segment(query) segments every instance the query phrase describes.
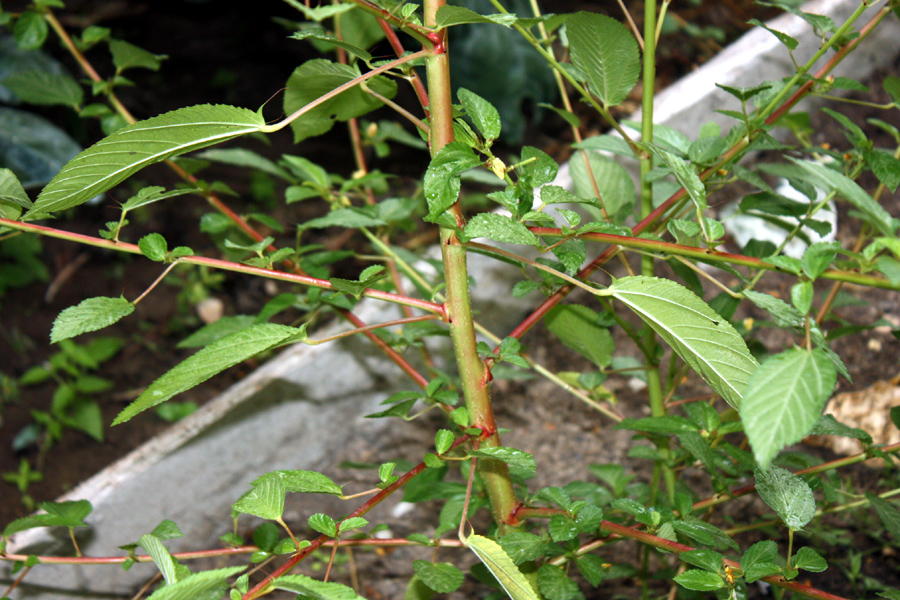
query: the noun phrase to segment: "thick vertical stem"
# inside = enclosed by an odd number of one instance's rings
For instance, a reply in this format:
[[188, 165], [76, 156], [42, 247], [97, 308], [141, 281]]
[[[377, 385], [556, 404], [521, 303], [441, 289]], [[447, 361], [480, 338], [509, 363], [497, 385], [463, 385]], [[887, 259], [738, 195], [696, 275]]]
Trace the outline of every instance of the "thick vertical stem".
[[[653, 142], [653, 113], [655, 88], [656, 56], [656, 7], [655, 0], [645, 0], [643, 73], [642, 138], [644, 142]], [[660, 366], [656, 354], [657, 340], [655, 332], [647, 326], [644, 336], [645, 359], [647, 363], [648, 392], [652, 416], [664, 416], [666, 412], [659, 370]], [[641, 215], [644, 220], [653, 210], [653, 188], [648, 176], [653, 167], [652, 154], [648, 153], [641, 161]], [[674, 472], [664, 464], [658, 464], [657, 468], [662, 470], [670, 500], [674, 499], [675, 483]], [[642, 258], [641, 268], [642, 276], [655, 276], [654, 258], [645, 254]], [[668, 441], [659, 441], [660, 454], [665, 458], [669, 453]]]
[[[493, 414], [490, 393], [490, 372], [476, 352], [476, 340], [469, 295], [466, 251], [452, 229], [441, 228], [440, 236], [446, 286], [446, 304], [450, 332], [464, 396], [471, 424], [484, 432], [480, 441], [481, 448], [499, 446], [500, 442]], [[449, 59], [446, 49], [446, 32], [442, 31], [440, 40], [426, 59], [426, 68], [430, 113], [430, 141], [432, 156], [453, 140], [452, 101], [449, 72]], [[492, 459], [478, 459], [478, 467], [490, 498], [492, 515], [502, 529], [514, 514], [517, 502], [506, 464]], [[424, 21], [426, 26], [434, 26], [436, 11], [446, 0], [426, 0], [424, 7]], [[450, 210], [460, 227], [465, 224], [458, 202]]]

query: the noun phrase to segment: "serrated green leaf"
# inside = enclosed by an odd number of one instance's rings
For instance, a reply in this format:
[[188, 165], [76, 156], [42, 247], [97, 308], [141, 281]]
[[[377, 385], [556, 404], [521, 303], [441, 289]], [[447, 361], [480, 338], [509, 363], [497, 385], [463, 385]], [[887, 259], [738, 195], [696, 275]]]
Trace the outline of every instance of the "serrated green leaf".
[[207, 346], [220, 339], [236, 332], [249, 328], [258, 322], [256, 317], [249, 315], [234, 315], [232, 316], [224, 316], [214, 322], [202, 327], [186, 338], [177, 344], [177, 348], [195, 348]]
[[816, 506], [812, 491], [807, 483], [801, 478], [786, 470], [776, 466], [772, 466], [765, 470], [757, 468], [754, 474], [756, 481], [756, 490], [762, 500], [775, 511], [789, 529], [796, 531], [802, 529], [815, 515]]
[[[765, 540], [754, 544], [743, 553], [740, 563], [741, 569], [747, 578], [747, 573], [755, 571], [753, 578], [748, 578], [746, 582], [750, 583], [761, 577], [778, 572], [778, 566], [773, 564], [778, 555], [778, 545], [773, 541], [769, 540]], [[756, 573], [764, 573], [763, 575], [756, 576]]]
[[481, 160], [477, 157], [471, 148], [462, 142], [452, 142], [442, 148], [432, 159], [426, 171], [423, 183], [424, 191], [429, 210], [429, 219], [435, 219], [448, 208], [456, 202], [461, 188], [460, 174], [465, 171], [481, 164]]
[[181, 189], [166, 191], [162, 186], [149, 186], [143, 188], [122, 205], [122, 211], [128, 211], [169, 198], [192, 193], [196, 193], [200, 190], [194, 189]]
[[811, 183], [824, 190], [832, 190], [847, 200], [868, 217], [868, 221], [884, 236], [893, 236], [897, 228], [897, 223], [884, 208], [856, 183], [841, 173], [821, 164], [788, 157], [795, 164], [806, 172]]
[[266, 125], [261, 114], [245, 109], [224, 105], [200, 105], [180, 109], [124, 127], [85, 150], [69, 162], [41, 192], [29, 214], [54, 212], [77, 206], [114, 186], [148, 165], [188, 152], [232, 139], [259, 130]]
[[794, 307], [803, 314], [807, 314], [811, 309], [814, 293], [813, 283], [810, 280], [796, 282], [791, 288], [791, 300]]
[[83, 89], [76, 81], [67, 75], [41, 71], [18, 71], [3, 80], [2, 85], [14, 93], [22, 102], [38, 105], [63, 105], [73, 107], [79, 107], [83, 101]]
[[[294, 71], [288, 80], [284, 100], [284, 109], [287, 114], [291, 114], [344, 84], [348, 83], [361, 74], [356, 66], [340, 64], [323, 59], [314, 59], [304, 63]], [[330, 130], [336, 121], [346, 121], [352, 118], [361, 116], [381, 106], [381, 101], [357, 87], [347, 90], [310, 110], [291, 122], [295, 143], [311, 137], [323, 134]], [[396, 94], [397, 86], [395, 82], [383, 76], [369, 78], [366, 85], [381, 96], [390, 99]]]
[[172, 369], [155, 381], [130, 405], [119, 414], [113, 422], [114, 425], [126, 422], [139, 413], [199, 384], [218, 373], [259, 353], [305, 337], [305, 327], [297, 328], [266, 323], [255, 325], [222, 338], [193, 355]]
[[696, 549], [689, 551], [680, 553], [678, 558], [694, 566], [699, 567], [706, 571], [717, 573], [723, 569], [723, 555], [712, 550], [706, 549]]
[[150, 534], [144, 534], [139, 538], [138, 545], [144, 549], [150, 556], [159, 569], [167, 585], [171, 585], [177, 581], [176, 566], [175, 561], [160, 539]]
[[826, 570], [828, 566], [827, 561], [813, 549], [808, 547], [801, 547], [795, 554], [791, 562], [793, 567], [811, 572], [821, 572]]
[[342, 496], [342, 488], [335, 483], [328, 477], [318, 472], [302, 470], [278, 470], [270, 473], [281, 479], [287, 492], [298, 493], [322, 493]]
[[164, 55], [156, 55], [125, 41], [114, 39], [109, 39], [109, 46], [112, 56], [113, 62], [116, 67], [118, 74], [127, 69], [132, 68], [144, 68], [155, 71], [159, 69], [162, 60], [167, 57]]
[[454, 440], [454, 433], [448, 430], [441, 429], [436, 433], [435, 440], [435, 445], [437, 454], [443, 454], [447, 452], [451, 446]]
[[644, 144], [652, 153], [664, 162], [667, 167], [671, 170], [679, 184], [685, 189], [698, 211], [705, 211], [707, 207], [707, 195], [705, 185], [691, 165], [675, 155], [653, 144]]
[[[14, 172], [6, 168], [0, 168], [0, 202], [10, 203], [26, 209], [31, 208], [32, 204], [22, 185], [19, 181]], [[5, 218], [17, 219], [22, 210], [18, 210], [13, 213], [6, 211]]]
[[436, 28], [443, 28], [458, 25], [476, 23], [494, 23], [502, 25], [506, 27], [511, 27], [517, 20], [516, 14], [500, 14], [482, 15], [468, 8], [461, 6], [441, 5], [436, 14]]
[[113, 324], [133, 312], [135, 308], [131, 302], [123, 298], [96, 297], [84, 300], [76, 306], [63, 310], [54, 321], [51, 333], [51, 343], [55, 343], [84, 333], [98, 330]]
[[900, 105], [900, 77], [891, 75], [886, 77], [883, 82], [883, 86], [885, 90], [891, 97], [896, 104]]
[[42, 15], [35, 11], [25, 10], [14, 23], [13, 30], [13, 36], [20, 50], [36, 50], [40, 49], [46, 39], [49, 29], [48, 24]]
[[465, 541], [466, 545], [474, 552], [500, 584], [512, 600], [538, 600], [539, 598], [529, 582], [499, 544], [490, 539], [477, 535], [470, 535]]
[[798, 441], [808, 435], [819, 419], [825, 404], [834, 388], [837, 376], [835, 366], [821, 349], [808, 350], [795, 348], [766, 359], [752, 375], [744, 391], [744, 400], [741, 406], [741, 415], [745, 430], [758, 462], [765, 469], [782, 448]]
[[151, 260], [161, 262], [165, 260], [167, 255], [168, 249], [166, 240], [160, 233], [151, 233], [141, 238], [138, 243], [139, 247], [144, 255]]
[[717, 547], [724, 546], [732, 549], [738, 552], [739, 548], [736, 542], [721, 529], [696, 517], [687, 514], [682, 520], [671, 521], [673, 528], [680, 534], [687, 536], [703, 545]]
[[577, 537], [579, 533], [579, 529], [574, 520], [564, 515], [559, 514], [555, 514], [551, 516], [548, 526], [548, 530], [553, 541], [556, 542], [568, 541]]
[[499, 137], [501, 132], [501, 121], [499, 113], [495, 107], [482, 97], [464, 88], [460, 88], [457, 93], [459, 99], [468, 116], [470, 117], [478, 130], [486, 140], [493, 140]]
[[309, 527], [320, 533], [332, 538], [337, 537], [337, 530], [335, 521], [330, 516], [323, 513], [317, 513], [310, 516], [308, 520]]
[[725, 587], [725, 583], [722, 577], [718, 574], [696, 569], [692, 569], [684, 572], [673, 579], [682, 586], [688, 589], [696, 591], [714, 591]]
[[537, 579], [539, 590], [546, 600], [572, 600], [577, 597], [579, 592], [577, 584], [567, 576], [561, 567], [550, 564], [542, 564], [538, 570]]
[[516, 565], [520, 564], [524, 562], [536, 560], [543, 555], [547, 543], [540, 537], [534, 534], [525, 532], [512, 532], [502, 537], [499, 541], [502, 548], [509, 556]]
[[608, 565], [601, 557], [591, 554], [580, 555], [576, 559], [576, 565], [579, 571], [592, 586], [596, 587], [605, 579]]
[[226, 585], [227, 579], [243, 571], [246, 567], [238, 566], [204, 571], [190, 575], [182, 580], [158, 589], [148, 597], [148, 600], [196, 600], [220, 588], [223, 594], [227, 589]]
[[503, 462], [514, 468], [520, 469], [533, 472], [536, 466], [533, 456], [530, 454], [521, 450], [502, 446], [488, 448], [483, 448], [471, 452], [472, 455], [485, 458], [492, 458]]
[[354, 529], [359, 529], [368, 525], [369, 521], [367, 519], [360, 517], [349, 517], [340, 522], [338, 532], [341, 534]]
[[768, 31], [790, 50], [792, 51], [796, 49], [799, 43], [796, 39], [791, 36], [780, 31], [775, 30], [769, 27], [764, 23], [755, 18], [749, 20], [748, 23], [762, 28]]
[[900, 541], [900, 511], [896, 506], [872, 493], [866, 492], [866, 498], [874, 509], [887, 530], [896, 540]]
[[729, 323], [689, 290], [669, 280], [639, 276], [621, 278], [608, 288], [607, 292], [633, 310], [670, 345], [677, 354], [706, 380], [712, 388], [734, 407], [739, 408], [742, 393], [758, 364], [749, 351], [743, 339]]
[[622, 103], [636, 83], [640, 70], [640, 54], [637, 43], [634, 37], [623, 24], [610, 17], [595, 13], [579, 12], [570, 16], [566, 23], [566, 32], [569, 43], [572, 63], [585, 77], [590, 91], [598, 97], [605, 106], [614, 106]]
[[464, 580], [464, 574], [455, 566], [449, 563], [433, 563], [423, 560], [417, 560], [413, 562], [413, 568], [416, 574], [423, 583], [433, 590], [439, 593], [449, 593], [458, 589], [462, 584]]
[[892, 191], [895, 192], [900, 184], [900, 161], [891, 154], [884, 151], [876, 149], [864, 152], [865, 159], [869, 167], [879, 180], [882, 183]]
[[638, 419], [629, 418], [622, 421], [615, 426], [615, 429], [635, 430], [658, 434], [677, 434], [687, 432], [697, 432], [699, 427], [687, 419], [677, 415], [667, 415], [662, 417], [649, 417]]
[[463, 232], [462, 241], [467, 242], [480, 237], [484, 237], [497, 241], [507, 243], [537, 246], [540, 244], [537, 238], [526, 226], [509, 216], [493, 213], [479, 213], [468, 222]]
[[253, 482], [251, 490], [246, 493], [232, 506], [237, 513], [253, 515], [268, 520], [275, 520], [280, 519], [284, 510], [284, 504], [286, 488], [282, 480], [275, 472], [264, 475]]
[[851, 438], [860, 440], [865, 444], [871, 444], [873, 441], [871, 436], [863, 430], [858, 428], [854, 428], [837, 421], [835, 417], [830, 414], [823, 414], [808, 435], [833, 435]]

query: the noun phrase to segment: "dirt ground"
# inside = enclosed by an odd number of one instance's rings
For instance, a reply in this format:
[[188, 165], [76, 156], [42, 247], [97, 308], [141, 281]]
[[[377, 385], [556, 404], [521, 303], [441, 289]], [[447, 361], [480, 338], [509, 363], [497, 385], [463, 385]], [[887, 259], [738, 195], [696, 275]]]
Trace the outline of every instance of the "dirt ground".
[[[172, 57], [161, 73], [122, 97], [140, 117], [200, 101], [259, 106], [279, 87], [302, 58], [296, 43], [285, 46], [281, 29], [273, 28], [266, 15], [273, 13], [293, 17], [282, 2], [257, 2], [259, 17], [232, 18], [220, 11], [210, 18], [208, 5], [177, 2], [141, 3], [108, 3], [113, 16], [98, 14], [98, 3], [69, 1], [73, 13], [119, 29], [123, 38]], [[95, 295], [136, 297], [160, 274], [141, 260], [46, 239], [41, 243], [51, 280], [8, 292], [0, 300], [0, 356], [5, 374], [16, 376], [48, 359], [47, 339], [52, 321], [62, 309]], [[548, 382], [497, 382], [495, 389], [499, 425], [513, 429], [503, 443], [532, 452], [540, 468], [535, 488], [591, 478], [587, 465], [613, 462], [646, 476], [646, 464], [626, 456], [632, 443], [630, 433], [610, 430], [610, 422]], [[124, 338], [124, 348], [97, 374], [115, 380], [114, 390], [100, 397], [106, 424], [146, 385], [190, 353], [173, 347], [197, 321], [192, 310], [179, 307], [177, 287], [163, 285], [127, 320], [101, 333]], [[52, 499], [170, 425], [152, 414], [106, 431], [106, 442], [99, 444], [76, 432], [67, 431], [43, 465], [44, 481], [32, 484], [28, 492], [38, 501]], [[838, 391], [861, 390], [897, 375], [900, 344], [889, 331], [881, 329], [839, 339], [833, 347], [845, 359], [854, 381], [839, 380]], [[16, 399], [2, 406], [0, 416], [0, 474], [16, 470], [21, 458], [35, 459], [35, 447], [15, 454], [8, 443], [31, 419], [30, 410], [50, 405], [52, 385], [23, 388]], [[408, 579], [408, 562], [390, 560], [411, 553], [410, 551], [359, 556], [360, 569], [388, 574], [368, 583], [370, 598], [396, 598], [399, 584]], [[868, 324], [883, 318], [900, 324], [896, 293], [848, 288], [848, 293], [865, 299], [867, 306], [848, 305], [837, 310], [842, 318], [856, 324]], [[262, 304], [273, 291], [229, 275], [211, 292], [225, 303], [226, 314], [249, 312]], [[673, 80], [706, 59], [716, 43], [684, 38], [660, 67], [662, 81]], [[687, 21], [701, 17], [736, 34], [748, 16], [746, 2], [708, 2], [680, 13]], [[586, 366], [558, 345], [541, 326], [522, 340], [546, 367], [573, 370]], [[353, 164], [342, 132], [336, 131], [291, 153], [313, 153], [319, 162], [349, 172]], [[133, 236], [173, 222], [195, 223], [207, 208], [198, 202], [167, 203], [134, 229]], [[95, 235], [99, 225], [118, 215], [115, 210], [103, 205], [85, 208], [58, 224], [65, 229]], [[202, 404], [256, 366], [249, 362], [180, 396]], [[874, 554], [863, 563], [867, 574], [889, 585], [900, 586], [900, 562], [896, 555]], [[27, 514], [12, 484], [0, 481], [0, 525]], [[565, 140], [564, 125], [551, 119], [529, 142], [543, 147], [563, 159], [558, 140]], [[628, 416], [642, 416], [643, 397], [623, 380], [609, 381]], [[821, 114], [815, 124], [815, 142], [847, 147], [836, 123]], [[434, 422], [410, 423], [402, 441], [433, 440]], [[851, 594], [834, 568], [811, 582], [833, 592]], [[885, 115], [869, 108], [846, 104], [839, 109], [857, 123]], [[168, 240], [201, 249], [208, 243], [190, 226]], [[557, 12], [610, 5], [610, 14], [618, 17], [616, 3], [571, 2]], [[236, 75], [226, 87], [211, 86], [212, 74], [226, 67]], [[387, 460], [382, 452], [413, 459], [410, 447], [385, 446], [373, 460]], [[161, 185], [172, 185], [171, 176], [159, 168], [140, 175]], [[787, 298], [788, 282], [772, 276], [761, 289], [778, 290]], [[790, 341], [786, 337], [764, 336], [769, 351], [777, 351]], [[882, 202], [894, 216], [900, 218], [900, 196], [896, 194]], [[410, 517], [386, 518], [401, 536], [413, 532], [403, 529]], [[339, 460], [367, 460], [361, 449], [350, 446]], [[289, 139], [275, 139], [270, 156], [289, 150]], [[227, 182], [238, 192], [247, 193], [248, 181], [234, 177]], [[842, 226], [839, 236], [846, 246], [857, 232]], [[891, 146], [886, 136], [868, 129], [877, 145]], [[864, 533], [858, 533], [857, 547], [876, 548]], [[413, 175], [425, 166], [408, 162], [400, 167]], [[742, 306], [748, 316], [763, 320], [765, 315]], [[247, 43], [254, 31], [268, 31]], [[854, 471], [850, 476], [865, 479], [864, 471]], [[149, 18], [157, 19], [154, 27], [143, 26]], [[874, 181], [863, 181], [867, 189], [874, 189]], [[224, 179], [230, 174], [224, 169], [216, 174]], [[390, 172], [394, 165], [384, 164], [381, 169]], [[406, 155], [395, 155], [391, 160], [405, 160]], [[842, 223], [850, 222], [843, 208]], [[325, 210], [310, 204], [308, 211]], [[890, 72], [900, 76], [900, 65]], [[182, 42], [171, 49], [172, 39]]]

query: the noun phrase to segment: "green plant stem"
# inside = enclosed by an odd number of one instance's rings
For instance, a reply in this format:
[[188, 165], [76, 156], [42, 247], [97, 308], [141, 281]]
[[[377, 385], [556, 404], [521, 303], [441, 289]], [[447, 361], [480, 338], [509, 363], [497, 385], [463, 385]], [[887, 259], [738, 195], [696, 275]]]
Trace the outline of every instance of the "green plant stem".
[[[440, 238], [442, 257], [445, 273], [447, 319], [463, 393], [472, 426], [483, 430], [479, 446], [488, 448], [501, 446], [494, 417], [490, 394], [490, 371], [477, 353], [475, 331], [470, 302], [466, 250], [452, 229], [440, 228]], [[426, 68], [429, 96], [432, 157], [454, 139], [452, 105], [449, 71], [449, 57], [445, 50], [446, 30], [436, 32], [442, 41], [427, 53]], [[506, 463], [493, 459], [478, 458], [478, 467], [490, 500], [492, 514], [502, 531], [507, 529], [508, 520], [518, 504]], [[445, 0], [426, 0], [424, 4], [424, 22], [426, 26], [434, 26], [438, 9], [445, 4]], [[460, 227], [465, 225], [458, 201], [449, 210]]]
[[[642, 108], [642, 122], [641, 133], [643, 142], [652, 144], [654, 137], [653, 112], [654, 108], [656, 65], [656, 0], [645, 0], [644, 5], [644, 34]], [[665, 416], [667, 411], [664, 401], [657, 348], [658, 342], [655, 331], [649, 327], [644, 328], [642, 348], [647, 366], [647, 386], [651, 416], [656, 417]], [[653, 168], [653, 155], [645, 152], [640, 161], [641, 187], [641, 218], [646, 219], [653, 211], [653, 186], [649, 176], [650, 172]], [[668, 439], [661, 438], [654, 440], [659, 450], [660, 458], [653, 469], [661, 471], [666, 487], [669, 502], [673, 504], [676, 484], [675, 473], [668, 464], [671, 451]], [[650, 255], [642, 255], [641, 260], [641, 274], [646, 277], [655, 277], [655, 258]], [[656, 485], [651, 490], [651, 503], [655, 503]]]

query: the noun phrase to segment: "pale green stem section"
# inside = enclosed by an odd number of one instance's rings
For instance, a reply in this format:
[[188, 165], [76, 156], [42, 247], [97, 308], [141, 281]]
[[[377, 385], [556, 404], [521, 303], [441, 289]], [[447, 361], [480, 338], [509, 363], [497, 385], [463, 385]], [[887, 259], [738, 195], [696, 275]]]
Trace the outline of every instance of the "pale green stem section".
[[[490, 394], [490, 371], [477, 353], [475, 332], [469, 295], [466, 250], [451, 229], [440, 228], [440, 241], [444, 267], [447, 299], [445, 304], [448, 322], [463, 393], [472, 426], [483, 430], [480, 447], [496, 447], [501, 445], [494, 418]], [[449, 70], [449, 56], [441, 44], [435, 44], [435, 51], [427, 51], [426, 68], [430, 109], [431, 149], [432, 155], [454, 140], [452, 106]], [[511, 517], [518, 504], [506, 464], [497, 460], [479, 458], [478, 467], [490, 500], [492, 514], [502, 531], [507, 529]], [[426, 0], [424, 4], [424, 24], [429, 27], [435, 26], [437, 9], [445, 4], [445, 0]], [[461, 227], [465, 223], [458, 202], [449, 211]], [[444, 37], [447, 32], [436, 32]]]
[[[643, 81], [642, 114], [642, 142], [652, 143], [654, 134], [653, 118], [656, 64], [656, 1], [647, 0], [645, 4], [644, 28]], [[642, 340], [647, 364], [647, 380], [651, 414], [655, 417], [666, 416], [666, 410], [658, 360], [656, 356], [657, 341], [655, 332], [647, 326]], [[641, 176], [641, 218], [646, 218], [653, 210], [653, 186], [649, 179], [649, 174], [653, 167], [653, 156], [649, 153], [640, 160]], [[656, 442], [659, 448], [662, 459], [654, 468], [662, 471], [670, 503], [674, 501], [676, 479], [673, 470], [665, 464], [670, 454], [669, 441], [661, 439]], [[655, 277], [655, 265], [653, 256], [642, 256], [641, 261], [641, 272], [644, 277]], [[656, 487], [650, 492], [655, 496]]]

